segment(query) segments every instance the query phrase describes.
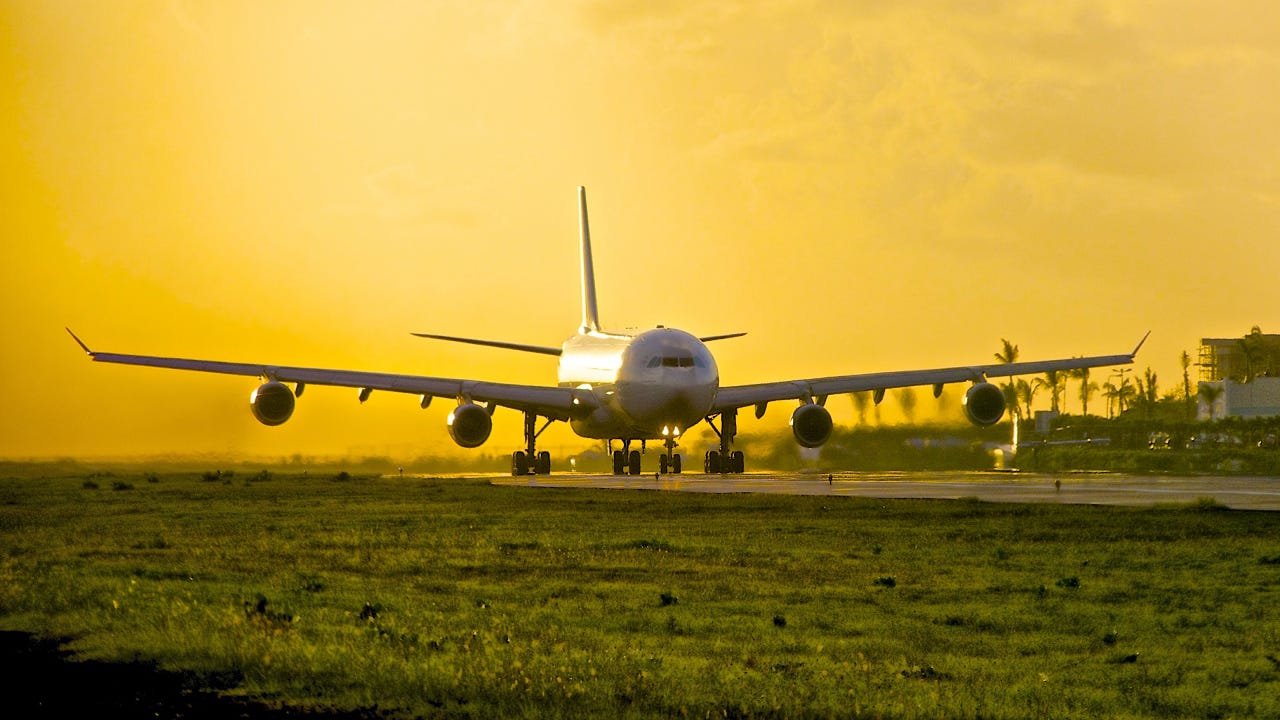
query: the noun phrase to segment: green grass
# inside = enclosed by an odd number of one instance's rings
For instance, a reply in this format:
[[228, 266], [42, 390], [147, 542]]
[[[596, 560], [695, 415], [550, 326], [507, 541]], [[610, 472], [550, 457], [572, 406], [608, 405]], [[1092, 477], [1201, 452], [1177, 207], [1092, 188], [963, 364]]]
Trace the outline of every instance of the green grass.
[[235, 692], [293, 705], [378, 708], [424, 716], [962, 717], [1280, 717], [1280, 517], [1225, 510], [1204, 504], [1142, 509], [948, 502], [493, 487], [477, 480], [235, 475], [228, 479], [141, 474], [98, 477], [0, 480], [0, 628], [70, 638], [83, 658], [146, 660], [236, 683]]

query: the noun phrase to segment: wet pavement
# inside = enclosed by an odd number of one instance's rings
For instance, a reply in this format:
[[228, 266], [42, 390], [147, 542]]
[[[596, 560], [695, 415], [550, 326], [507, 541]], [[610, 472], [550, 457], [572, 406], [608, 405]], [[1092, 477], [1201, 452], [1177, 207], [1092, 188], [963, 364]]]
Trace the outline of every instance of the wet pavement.
[[1193, 503], [1209, 498], [1229, 508], [1280, 511], [1280, 478], [1227, 476], [1146, 476], [1106, 473], [1043, 474], [1018, 472], [861, 472], [825, 474], [799, 473], [753, 473], [723, 476], [698, 474], [621, 476], [577, 474], [493, 478], [493, 484], [535, 487], [566, 487], [718, 493], [763, 493], [890, 498], [953, 499], [974, 497], [985, 501], [1021, 503], [1031, 502], [1139, 506], [1175, 503]]

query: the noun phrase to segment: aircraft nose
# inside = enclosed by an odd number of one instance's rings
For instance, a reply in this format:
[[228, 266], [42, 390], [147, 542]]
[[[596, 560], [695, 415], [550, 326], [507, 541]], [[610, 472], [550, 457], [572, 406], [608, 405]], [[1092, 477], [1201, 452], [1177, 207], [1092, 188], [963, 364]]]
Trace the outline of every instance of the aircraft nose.
[[679, 424], [692, 413], [696, 413], [690, 391], [682, 389], [674, 389], [668, 396], [662, 404], [660, 414], [664, 416], [662, 420], [670, 420], [672, 424]]
[[709, 401], [695, 388], [666, 387], [661, 389], [651, 388], [645, 395], [645, 401], [638, 402], [628, 408], [634, 419], [656, 428], [668, 427], [684, 429], [698, 422], [705, 415]]

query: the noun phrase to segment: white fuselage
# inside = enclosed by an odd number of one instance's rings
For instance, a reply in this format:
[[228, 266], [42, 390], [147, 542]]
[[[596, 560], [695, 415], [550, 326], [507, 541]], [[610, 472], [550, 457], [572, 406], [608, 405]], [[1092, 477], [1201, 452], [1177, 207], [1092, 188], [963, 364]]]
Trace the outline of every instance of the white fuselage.
[[696, 337], [681, 330], [661, 327], [631, 335], [597, 332], [578, 333], [563, 344], [559, 367], [559, 386], [590, 389], [598, 401], [598, 408], [589, 415], [571, 421], [572, 430], [580, 436], [597, 439], [660, 439], [679, 436], [706, 417], [715, 399], [719, 386], [718, 370], [708, 347]]

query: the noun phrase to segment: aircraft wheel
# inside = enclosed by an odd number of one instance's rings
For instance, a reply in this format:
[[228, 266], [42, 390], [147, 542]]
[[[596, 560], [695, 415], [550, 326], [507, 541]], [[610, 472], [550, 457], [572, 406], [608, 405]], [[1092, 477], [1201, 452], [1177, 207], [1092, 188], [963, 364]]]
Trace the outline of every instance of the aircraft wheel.
[[745, 456], [743, 451], [735, 451], [732, 453], [731, 460], [730, 471], [737, 474], [741, 474], [745, 472]]
[[641, 471], [641, 455], [639, 451], [631, 450], [629, 458], [629, 471], [631, 475], [639, 475]]
[[511, 471], [513, 476], [520, 476], [528, 474], [529, 468], [528, 458], [523, 451], [515, 451], [512, 456], [512, 469]]
[[545, 475], [549, 475], [551, 471], [551, 462], [550, 453], [547, 451], [542, 451], [538, 454], [535, 473]]
[[615, 450], [613, 454], [613, 475], [620, 475], [624, 474], [624, 468], [626, 464], [625, 457], [625, 453], [621, 450]]
[[674, 454], [672, 460], [672, 465], [671, 470], [672, 474], [681, 474], [682, 469], [681, 464], [682, 466], [681, 455], [679, 454]]
[[715, 474], [721, 472], [719, 451], [711, 450], [706, 453], [704, 465], [704, 472], [708, 474]]
[[659, 472], [664, 475], [668, 473], [668, 457], [664, 454], [660, 456], [660, 468]]

